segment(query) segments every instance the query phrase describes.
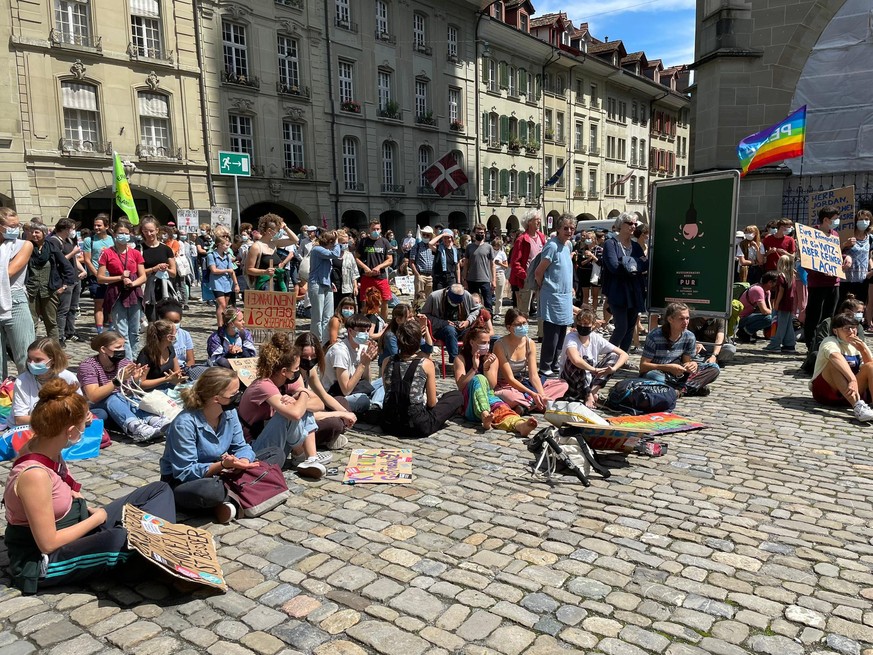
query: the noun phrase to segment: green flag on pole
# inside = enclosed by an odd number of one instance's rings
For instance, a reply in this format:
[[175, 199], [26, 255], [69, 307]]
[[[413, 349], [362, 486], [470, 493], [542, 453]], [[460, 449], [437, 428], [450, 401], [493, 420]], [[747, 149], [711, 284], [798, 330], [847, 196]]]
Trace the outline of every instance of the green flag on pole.
[[113, 186], [115, 191], [115, 201], [118, 206], [127, 216], [131, 224], [135, 226], [139, 224], [139, 219], [128, 180], [122, 163], [120, 157], [116, 151], [114, 154]]

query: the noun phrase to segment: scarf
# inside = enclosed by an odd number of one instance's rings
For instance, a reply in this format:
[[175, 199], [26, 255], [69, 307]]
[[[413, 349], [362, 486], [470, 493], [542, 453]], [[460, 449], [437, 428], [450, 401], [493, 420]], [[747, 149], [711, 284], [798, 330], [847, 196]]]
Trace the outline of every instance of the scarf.
[[48, 263], [52, 253], [51, 249], [48, 243], [44, 241], [42, 245], [38, 247], [35, 243], [30, 259], [30, 264], [38, 268], [44, 267], [46, 263]]

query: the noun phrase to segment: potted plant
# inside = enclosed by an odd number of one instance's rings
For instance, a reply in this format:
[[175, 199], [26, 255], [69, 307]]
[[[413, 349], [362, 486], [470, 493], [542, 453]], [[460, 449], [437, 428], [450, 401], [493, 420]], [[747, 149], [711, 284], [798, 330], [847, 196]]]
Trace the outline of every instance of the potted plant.
[[545, 131], [545, 138], [548, 140], [554, 140], [554, 130], [551, 128], [547, 128]]
[[508, 150], [511, 152], [519, 152], [521, 148], [521, 143], [519, 139], [515, 137], [511, 137], [508, 143]]
[[398, 103], [393, 100], [389, 100], [386, 104], [384, 108], [380, 112], [380, 116], [385, 118], [400, 119], [400, 108]]
[[418, 123], [432, 126], [436, 124], [436, 120], [433, 116], [433, 112], [428, 110], [425, 114], [420, 114], [417, 118]]
[[297, 178], [303, 178], [307, 177], [308, 171], [305, 167], [297, 165], [291, 167], [290, 172], [292, 177]]
[[450, 129], [457, 132], [464, 132], [464, 124], [460, 120], [456, 119], [450, 123]]
[[361, 113], [361, 107], [360, 103], [356, 101], [351, 100], [349, 101], [345, 101], [341, 103], [341, 109], [344, 111], [354, 113]]

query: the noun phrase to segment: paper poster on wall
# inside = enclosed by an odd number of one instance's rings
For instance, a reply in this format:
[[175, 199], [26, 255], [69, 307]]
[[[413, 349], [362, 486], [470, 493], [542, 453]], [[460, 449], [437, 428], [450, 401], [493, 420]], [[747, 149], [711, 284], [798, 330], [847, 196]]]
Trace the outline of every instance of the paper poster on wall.
[[197, 233], [199, 229], [199, 210], [193, 209], [177, 209], [176, 218], [177, 229], [182, 233], [190, 234]]
[[146, 513], [130, 504], [126, 504], [123, 509], [122, 521], [128, 533], [128, 547], [136, 551], [146, 559], [179, 578], [196, 583], [226, 591], [227, 587], [211, 534], [205, 530], [186, 525], [171, 523], [159, 517]]
[[843, 259], [839, 237], [826, 234], [820, 230], [803, 225], [797, 224], [797, 240], [800, 253], [800, 264], [802, 268], [845, 279], [845, 272], [842, 267]]
[[849, 186], [840, 188], [814, 192], [809, 194], [808, 199], [809, 206], [808, 225], [818, 225], [818, 211], [827, 206], [835, 206], [839, 211], [840, 224], [839, 231], [843, 239], [853, 236], [855, 217], [855, 186]]

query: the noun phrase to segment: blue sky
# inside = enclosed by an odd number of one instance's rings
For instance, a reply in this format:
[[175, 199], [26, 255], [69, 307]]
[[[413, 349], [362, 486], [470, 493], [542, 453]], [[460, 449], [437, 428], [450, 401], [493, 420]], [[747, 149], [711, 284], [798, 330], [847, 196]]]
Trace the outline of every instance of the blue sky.
[[611, 40], [621, 39], [628, 52], [644, 50], [648, 59], [662, 59], [665, 66], [693, 62], [695, 0], [601, 0], [583, 3], [578, 0], [533, 0], [537, 17], [547, 13], [562, 11], [567, 14], [575, 26], [588, 21], [590, 30], [595, 37], [602, 40], [607, 36]]

